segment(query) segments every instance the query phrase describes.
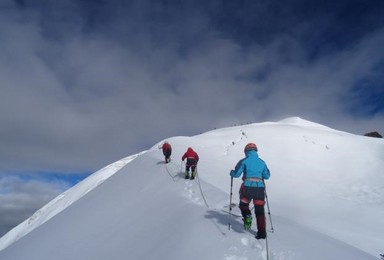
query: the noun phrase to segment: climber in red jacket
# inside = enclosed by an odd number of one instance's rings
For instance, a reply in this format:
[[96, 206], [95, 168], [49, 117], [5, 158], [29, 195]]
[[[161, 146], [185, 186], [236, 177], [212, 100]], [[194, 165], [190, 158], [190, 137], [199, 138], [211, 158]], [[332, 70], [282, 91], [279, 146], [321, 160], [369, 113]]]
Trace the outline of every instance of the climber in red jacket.
[[171, 162], [169, 161], [171, 160], [170, 157], [172, 152], [172, 148], [170, 144], [166, 141], [162, 146], [163, 155], [165, 156], [165, 163]]
[[[195, 177], [196, 173], [196, 167], [199, 160], [199, 157], [197, 153], [190, 147], [189, 147], [182, 157], [182, 161], [185, 161], [183, 160], [187, 159], [186, 164], [185, 179], [189, 179], [189, 177], [192, 181]], [[192, 170], [191, 175], [190, 174], [190, 169]]]

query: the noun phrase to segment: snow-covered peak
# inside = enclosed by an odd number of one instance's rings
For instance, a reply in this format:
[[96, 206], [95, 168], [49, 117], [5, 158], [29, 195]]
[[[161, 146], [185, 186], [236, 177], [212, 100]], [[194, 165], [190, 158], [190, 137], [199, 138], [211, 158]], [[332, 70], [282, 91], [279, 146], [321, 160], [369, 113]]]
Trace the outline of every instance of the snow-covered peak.
[[313, 127], [330, 128], [328, 127], [323, 125], [310, 121], [303, 119], [299, 117], [290, 117], [279, 121], [277, 122], [281, 124], [297, 125], [300, 126]]
[[[325, 127], [319, 131], [318, 124], [298, 118], [291, 118], [275, 123], [260, 123], [215, 130], [195, 136], [166, 138], [173, 148], [171, 163], [165, 165], [163, 155], [157, 146], [141, 154], [126, 158], [97, 172], [44, 207], [28, 220], [0, 239], [0, 243], [8, 243], [8, 247], [0, 251], [0, 259], [25, 260], [64, 260], [71, 259], [94, 260], [117, 259], [166, 259], [170, 260], [221, 259], [266, 259], [267, 250], [264, 241], [254, 240], [255, 227], [249, 232], [243, 231], [240, 213], [237, 206], [232, 209], [233, 216], [228, 214], [230, 190], [233, 191], [232, 202], [237, 204], [241, 179], [235, 179], [231, 188], [228, 173], [244, 155], [243, 148], [249, 142], [256, 142], [259, 148], [259, 154], [271, 171], [271, 178], [266, 182], [270, 208], [275, 232], [268, 237], [270, 259], [295, 260], [346, 259], [350, 260], [375, 259], [383, 252], [384, 214], [384, 184], [383, 167], [384, 141], [351, 135], [344, 135]], [[181, 158], [188, 147], [192, 147], [199, 154], [198, 175], [194, 181], [184, 179], [184, 165]], [[269, 227], [273, 224], [267, 219]], [[228, 230], [229, 222], [232, 228]]]

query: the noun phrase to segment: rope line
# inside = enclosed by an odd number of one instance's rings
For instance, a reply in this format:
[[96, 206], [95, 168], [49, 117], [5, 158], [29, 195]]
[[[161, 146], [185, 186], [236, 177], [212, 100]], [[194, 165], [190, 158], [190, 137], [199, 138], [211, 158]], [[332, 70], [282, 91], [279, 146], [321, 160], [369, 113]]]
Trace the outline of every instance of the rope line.
[[[196, 167], [196, 178], [199, 188], [201, 195], [207, 208], [209, 208], [209, 206], [206, 199], [203, 191], [202, 188], [198, 172]], [[176, 182], [175, 178], [176, 174], [174, 177], [170, 169], [169, 168], [168, 164], [172, 163], [173, 165], [178, 166], [174, 163], [170, 162], [171, 163], [165, 164], [165, 167], [168, 174], [172, 179], [175, 183]], [[184, 163], [182, 160], [180, 167], [181, 170], [179, 171], [183, 172], [183, 167]]]
[[209, 206], [204, 195], [201, 185], [199, 175], [197, 169], [196, 170], [196, 175], [199, 188], [205, 204], [208, 209], [209, 207]]
[[[205, 197], [201, 184], [199, 174], [196, 167], [196, 175], [195, 175], [200, 192], [203, 199], [206, 207], [209, 208], [210, 208]], [[175, 183], [176, 182], [175, 177], [178, 175], [173, 176], [172, 172], [169, 168], [169, 165], [172, 164], [176, 167], [178, 167], [178, 165], [172, 162], [169, 163], [164, 165], [168, 174], [172, 179]], [[266, 254], [267, 260], [269, 260], [269, 252], [268, 243], [268, 239], [266, 236], [265, 240], [266, 250]], [[232, 213], [231, 210], [228, 211], [230, 217], [230, 215], [240, 217], [242, 216]], [[184, 163], [182, 160], [180, 167], [181, 171], [180, 169], [181, 174], [183, 171], [183, 167]], [[268, 213], [270, 216], [269, 208], [269, 204], [268, 207]], [[224, 210], [222, 208], [221, 211], [228, 212], [226, 211]], [[273, 226], [272, 228], [272, 234], [273, 232]], [[219, 210], [215, 208], [214, 210]], [[251, 212], [253, 209], [252, 207]], [[230, 207], [232, 206], [231, 204]]]
[[174, 177], [170, 171], [168, 167], [168, 164], [165, 164], [165, 167], [168, 174], [172, 179], [175, 183], [176, 182]]

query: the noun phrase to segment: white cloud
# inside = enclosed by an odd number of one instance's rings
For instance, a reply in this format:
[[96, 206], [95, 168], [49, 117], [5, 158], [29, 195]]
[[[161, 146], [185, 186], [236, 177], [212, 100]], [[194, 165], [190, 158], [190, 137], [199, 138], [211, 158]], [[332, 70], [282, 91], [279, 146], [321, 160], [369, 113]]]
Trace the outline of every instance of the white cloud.
[[20, 175], [16, 176], [11, 174], [2, 174], [0, 178], [0, 210], [2, 213], [0, 217], [0, 236], [9, 230], [9, 229], [23, 221], [29, 217], [39, 208], [64, 191], [69, 188], [69, 183], [58, 180], [54, 181], [49, 181], [38, 178], [31, 178], [25, 179]]

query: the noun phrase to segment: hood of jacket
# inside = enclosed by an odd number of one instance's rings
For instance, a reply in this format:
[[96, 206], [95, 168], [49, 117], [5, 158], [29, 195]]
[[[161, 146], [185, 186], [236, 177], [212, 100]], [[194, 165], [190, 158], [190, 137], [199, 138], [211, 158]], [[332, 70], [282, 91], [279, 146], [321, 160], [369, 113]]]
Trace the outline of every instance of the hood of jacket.
[[254, 157], [259, 158], [259, 157], [256, 151], [254, 150], [250, 150], [245, 152], [246, 157]]

